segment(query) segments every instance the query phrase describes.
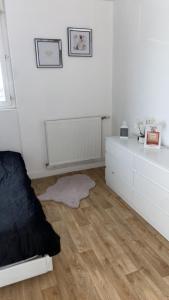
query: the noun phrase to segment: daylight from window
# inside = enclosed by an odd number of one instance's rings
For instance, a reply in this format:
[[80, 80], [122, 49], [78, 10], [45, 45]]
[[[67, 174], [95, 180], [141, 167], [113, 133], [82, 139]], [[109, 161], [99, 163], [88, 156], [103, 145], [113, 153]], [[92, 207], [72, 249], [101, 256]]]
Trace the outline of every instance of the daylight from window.
[[5, 101], [6, 101], [5, 96], [4, 84], [3, 84], [2, 69], [0, 64], [0, 101], [1, 103]]

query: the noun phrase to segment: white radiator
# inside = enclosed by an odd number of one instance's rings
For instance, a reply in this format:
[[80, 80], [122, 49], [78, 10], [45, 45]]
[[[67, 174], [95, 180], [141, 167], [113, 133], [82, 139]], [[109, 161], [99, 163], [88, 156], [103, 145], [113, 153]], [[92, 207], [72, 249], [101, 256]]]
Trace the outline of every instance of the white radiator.
[[47, 146], [47, 153], [48, 159], [47, 166], [51, 167], [81, 162], [87, 162], [101, 159], [102, 153], [101, 149], [102, 147], [102, 117], [81, 117], [83, 118], [62, 119], [45, 121], [46, 140]]

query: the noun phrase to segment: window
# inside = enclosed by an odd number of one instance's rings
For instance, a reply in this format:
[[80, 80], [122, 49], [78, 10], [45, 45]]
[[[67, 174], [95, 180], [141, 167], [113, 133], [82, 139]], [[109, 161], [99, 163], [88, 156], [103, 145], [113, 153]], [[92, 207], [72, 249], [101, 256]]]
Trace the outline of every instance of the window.
[[10, 108], [15, 106], [13, 78], [12, 74], [12, 70], [10, 56], [8, 40], [7, 28], [6, 21], [6, 16], [4, 11], [3, 6], [2, 0], [0, 0], [0, 109], [3, 108]]

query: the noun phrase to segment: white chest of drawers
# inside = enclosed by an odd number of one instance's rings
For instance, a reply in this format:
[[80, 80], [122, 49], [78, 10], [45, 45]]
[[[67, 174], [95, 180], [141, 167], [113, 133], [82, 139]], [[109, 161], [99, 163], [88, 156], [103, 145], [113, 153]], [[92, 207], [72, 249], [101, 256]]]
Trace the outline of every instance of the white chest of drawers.
[[163, 148], [160, 150], [145, 150], [143, 146], [134, 139], [123, 140], [118, 137], [108, 137], [106, 140], [106, 182], [109, 187], [119, 195], [134, 209], [166, 238], [169, 240], [169, 149]]

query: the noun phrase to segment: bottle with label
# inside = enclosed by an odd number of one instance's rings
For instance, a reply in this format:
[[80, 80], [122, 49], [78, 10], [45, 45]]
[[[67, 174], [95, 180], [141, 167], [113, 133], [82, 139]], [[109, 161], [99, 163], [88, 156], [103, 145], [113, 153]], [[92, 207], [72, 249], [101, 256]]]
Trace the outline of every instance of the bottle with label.
[[123, 138], [128, 139], [128, 134], [129, 132], [128, 127], [126, 121], [123, 121], [122, 126], [120, 128], [120, 138]]

